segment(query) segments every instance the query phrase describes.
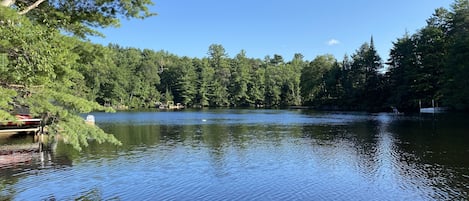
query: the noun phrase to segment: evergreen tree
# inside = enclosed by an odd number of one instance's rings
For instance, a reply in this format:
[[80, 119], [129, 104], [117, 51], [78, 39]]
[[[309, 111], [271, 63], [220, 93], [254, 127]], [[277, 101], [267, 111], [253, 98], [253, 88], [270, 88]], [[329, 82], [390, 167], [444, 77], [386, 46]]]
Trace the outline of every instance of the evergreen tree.
[[452, 11], [449, 23], [450, 28], [448, 35], [449, 38], [448, 43], [448, 58], [445, 70], [444, 88], [445, 102], [447, 105], [459, 110], [469, 110], [469, 60], [466, 58], [469, 58], [469, 34], [469, 0], [456, 0], [452, 6]]
[[339, 62], [336, 61], [333, 65], [331, 69], [325, 73], [324, 78], [325, 90], [325, 94], [323, 100], [323, 104], [328, 106], [331, 107], [338, 107], [338, 106], [343, 104], [342, 101], [341, 101], [344, 95], [344, 90], [342, 84], [342, 76], [343, 72]]
[[208, 59], [205, 58], [201, 60], [196, 58], [193, 62], [198, 76], [196, 84], [197, 92], [195, 98], [195, 104], [201, 106], [201, 107], [208, 106], [209, 106], [210, 86], [210, 82], [212, 81], [214, 74], [214, 70], [210, 66]]
[[415, 44], [413, 40], [410, 36], [406, 34], [395, 42], [393, 42], [393, 47], [390, 52], [390, 57], [388, 62], [389, 68], [389, 86], [392, 92], [389, 101], [390, 105], [398, 108], [399, 110], [404, 111], [413, 110], [413, 108], [416, 108], [418, 103], [415, 98], [412, 85], [416, 79], [417, 74], [415, 65], [417, 62], [417, 57], [415, 53]]
[[106, 109], [94, 102], [89, 101], [82, 97], [75, 95], [80, 86], [76, 83], [84, 83], [84, 76], [78, 72], [79, 61], [79, 55], [73, 50], [77, 44], [76, 39], [63, 35], [57, 30], [50, 29], [33, 23], [9, 9], [0, 6], [0, 21], [8, 23], [0, 24], [0, 48], [6, 55], [8, 62], [1, 65], [0, 74], [0, 90], [9, 96], [0, 99], [0, 114], [8, 119], [12, 118], [10, 114], [15, 113], [14, 108], [29, 108], [31, 115], [41, 117], [48, 126], [49, 133], [53, 134], [60, 133], [67, 142], [71, 144], [77, 149], [82, 145], [87, 145], [89, 137], [95, 139], [99, 142], [108, 141], [118, 144], [117, 140], [111, 135], [105, 133], [97, 127], [86, 125], [83, 119], [76, 114], [81, 113], [86, 113], [96, 110]]
[[414, 35], [415, 47], [415, 52], [417, 59], [415, 66], [416, 76], [415, 74], [413, 82], [411, 85], [413, 92], [412, 96], [422, 101], [427, 106], [431, 106], [431, 101], [441, 102], [442, 94], [441, 95], [442, 81], [442, 75], [445, 64], [447, 52], [446, 42], [446, 38], [443, 31], [438, 27], [429, 24], [424, 28]]
[[352, 61], [351, 61], [349, 56], [344, 54], [344, 58], [341, 63], [341, 70], [340, 83], [343, 88], [343, 94], [341, 97], [340, 103], [341, 107], [346, 109], [350, 109], [353, 104], [354, 98], [354, 93], [352, 71], [351, 64], [352, 66]]
[[120, 144], [113, 136], [105, 133], [97, 127], [87, 125], [77, 113], [85, 113], [95, 110], [104, 110], [105, 108], [96, 103], [86, 99], [90, 89], [84, 88], [86, 81], [92, 80], [91, 76], [86, 78], [78, 71], [86, 68], [90, 63], [76, 47], [81, 45], [76, 38], [62, 35], [61, 31], [68, 31], [76, 36], [83, 37], [88, 34], [99, 34], [92, 28], [118, 25], [120, 16], [132, 18], [144, 18], [152, 15], [147, 6], [152, 4], [150, 0], [138, 1], [119, 1], [84, 3], [77, 1], [46, 1], [42, 0], [30, 1], [0, 0], [0, 58], [8, 61], [0, 63], [0, 91], [2, 95], [0, 99], [0, 116], [5, 119], [12, 119], [11, 115], [16, 107], [27, 107], [33, 116], [41, 116], [44, 122], [48, 124], [48, 130], [50, 134], [60, 133], [66, 141], [71, 144], [77, 149], [82, 145], [88, 145], [88, 139], [94, 139], [100, 142], [108, 141], [116, 144]]
[[195, 67], [194, 67], [191, 59], [187, 57], [183, 57], [183, 58], [179, 60], [181, 68], [180, 75], [178, 79], [177, 80], [177, 94], [180, 96], [177, 98], [177, 102], [181, 102], [183, 104], [187, 106], [194, 105], [195, 103], [196, 96], [197, 92], [196, 85], [197, 80], [197, 76]]
[[281, 88], [283, 84], [282, 75], [281, 69], [278, 67], [271, 64], [268, 64], [268, 65], [265, 70], [265, 92], [264, 96], [265, 104], [268, 106], [273, 107], [277, 107], [281, 105], [281, 98], [282, 90]]
[[264, 106], [266, 104], [264, 99], [265, 97], [265, 68], [261, 67], [261, 65], [262, 61], [258, 60], [251, 60], [251, 65], [254, 67], [251, 70], [250, 75], [251, 73], [250, 79], [248, 83], [247, 92], [249, 98], [256, 107]]
[[231, 77], [228, 59], [227, 60], [227, 55], [223, 46], [216, 44], [212, 44], [209, 48], [209, 61], [211, 66], [214, 70], [214, 77], [213, 77], [209, 87], [210, 101], [211, 105], [216, 106], [225, 106], [229, 105], [229, 98], [228, 89]]
[[[379, 70], [383, 68], [382, 62], [380, 57], [375, 49], [374, 45], [373, 38], [371, 38], [370, 43], [366, 43], [362, 45], [352, 57], [352, 63], [351, 67], [352, 85], [354, 89], [353, 98], [354, 100], [352, 104], [359, 109], [379, 109], [384, 101], [388, 97], [382, 97], [380, 93], [382, 89], [382, 78], [379, 74]], [[367, 97], [376, 97], [372, 99]]]
[[243, 49], [233, 60], [231, 69], [230, 91], [230, 101], [231, 105], [240, 106], [248, 106], [253, 102], [248, 95], [248, 87], [251, 81], [249, 72], [250, 68], [249, 58], [246, 58], [246, 54]]

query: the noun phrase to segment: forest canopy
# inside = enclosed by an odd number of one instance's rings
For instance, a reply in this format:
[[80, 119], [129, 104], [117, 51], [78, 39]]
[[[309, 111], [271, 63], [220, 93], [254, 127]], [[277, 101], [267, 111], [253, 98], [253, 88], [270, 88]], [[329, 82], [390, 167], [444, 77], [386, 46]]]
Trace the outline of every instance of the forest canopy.
[[90, 127], [84, 124], [79, 114], [97, 110], [155, 107], [159, 103], [173, 101], [189, 107], [270, 107], [307, 106], [320, 109], [380, 111], [387, 111], [394, 107], [402, 111], [417, 111], [420, 106], [430, 106], [432, 99], [437, 105], [456, 110], [469, 111], [469, 28], [469, 0], [455, 0], [450, 9], [438, 8], [427, 20], [427, 24], [413, 34], [407, 33], [393, 41], [388, 61], [382, 61], [376, 50], [372, 37], [352, 54], [339, 60], [331, 55], [320, 55], [309, 61], [300, 53], [293, 55], [290, 61], [277, 54], [263, 58], [248, 58], [244, 50], [230, 58], [221, 44], [213, 44], [208, 47], [208, 56], [201, 58], [181, 57], [168, 52], [120, 46], [116, 44], [100, 45], [84, 40], [85, 36], [100, 34], [93, 29], [97, 27], [118, 26], [119, 17], [144, 18], [156, 15], [148, 10], [151, 0], [136, 1], [124, 0], [90, 1], [26, 1], [0, 0], [0, 119], [11, 120], [15, 107], [28, 107], [34, 115], [41, 117], [50, 124], [52, 132], [61, 132], [77, 148], [87, 144], [88, 138], [118, 143], [112, 136], [95, 127]]

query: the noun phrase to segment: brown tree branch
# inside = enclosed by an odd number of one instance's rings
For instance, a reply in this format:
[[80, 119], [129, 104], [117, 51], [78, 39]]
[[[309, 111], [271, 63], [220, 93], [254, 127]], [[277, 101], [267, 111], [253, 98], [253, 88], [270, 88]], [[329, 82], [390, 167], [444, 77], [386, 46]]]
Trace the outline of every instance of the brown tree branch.
[[19, 12], [20, 15], [24, 15], [25, 14], [31, 10], [37, 7], [43, 2], [46, 0], [37, 0], [36, 2], [29, 6], [25, 9]]

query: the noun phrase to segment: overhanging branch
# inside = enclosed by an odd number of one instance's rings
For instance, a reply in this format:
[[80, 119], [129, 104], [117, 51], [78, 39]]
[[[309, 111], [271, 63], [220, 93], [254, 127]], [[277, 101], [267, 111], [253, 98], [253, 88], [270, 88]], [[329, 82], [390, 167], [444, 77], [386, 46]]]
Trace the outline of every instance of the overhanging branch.
[[25, 9], [19, 12], [20, 15], [24, 15], [25, 14], [31, 10], [37, 7], [43, 2], [46, 0], [37, 0], [36, 2], [29, 6]]

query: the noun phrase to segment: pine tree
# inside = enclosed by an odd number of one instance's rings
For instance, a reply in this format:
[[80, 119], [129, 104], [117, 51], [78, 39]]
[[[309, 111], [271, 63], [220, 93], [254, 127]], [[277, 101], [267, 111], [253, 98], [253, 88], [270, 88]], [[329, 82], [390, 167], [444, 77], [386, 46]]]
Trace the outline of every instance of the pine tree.
[[60, 32], [65, 31], [82, 38], [90, 34], [100, 34], [92, 28], [118, 25], [120, 16], [143, 18], [153, 15], [146, 6], [153, 4], [149, 0], [139, 1], [127, 1], [85, 4], [74, 1], [52, 2], [40, 0], [36, 1], [28, 1], [0, 0], [0, 57], [1, 61], [0, 66], [0, 117], [4, 120], [13, 118], [11, 114], [15, 113], [15, 108], [28, 108], [33, 116], [41, 117], [46, 125], [50, 134], [60, 134], [65, 140], [77, 149], [87, 145], [89, 139], [94, 139], [99, 142], [108, 142], [119, 144], [115, 137], [94, 126], [87, 125], [78, 114], [99, 110], [112, 110], [102, 106], [95, 102], [87, 100], [84, 94], [85, 78], [79, 70], [83, 70], [83, 65], [89, 65], [83, 54], [75, 50], [82, 45], [77, 38], [64, 35]]

